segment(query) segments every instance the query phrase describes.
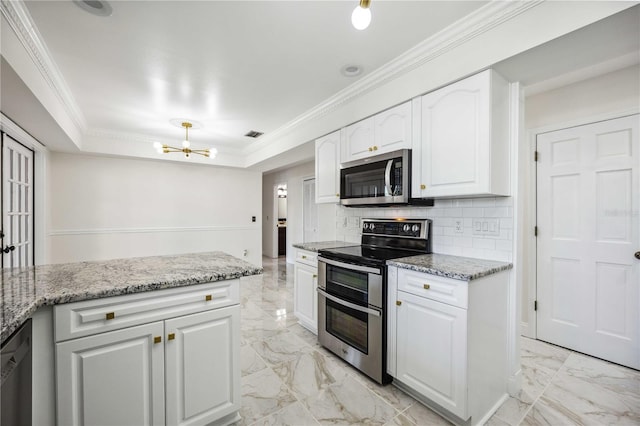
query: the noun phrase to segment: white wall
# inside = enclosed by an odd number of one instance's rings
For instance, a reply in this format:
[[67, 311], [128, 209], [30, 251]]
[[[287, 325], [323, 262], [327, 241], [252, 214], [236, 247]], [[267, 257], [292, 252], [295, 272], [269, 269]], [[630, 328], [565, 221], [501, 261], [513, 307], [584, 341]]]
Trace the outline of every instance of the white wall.
[[[172, 162], [51, 153], [49, 171], [50, 227], [48, 231], [49, 244], [48, 263], [56, 263], [221, 250], [261, 266], [261, 205], [260, 201], [261, 177], [258, 172], [210, 166], [190, 165]], [[256, 216], [256, 222], [252, 223], [251, 216]]]
[[[640, 105], [640, 66], [636, 65], [626, 68], [528, 97], [525, 101], [525, 126], [528, 136], [526, 143], [530, 145], [522, 148], [532, 152], [535, 142], [535, 134], [586, 123], [639, 111]], [[525, 203], [522, 219], [525, 223], [524, 258], [530, 260], [521, 265], [523, 269], [522, 304], [522, 330], [525, 335], [534, 335], [533, 326], [529, 321], [533, 314], [533, 301], [535, 297], [535, 240], [531, 232], [535, 223], [535, 180], [535, 164], [530, 160], [521, 171], [521, 179], [525, 180], [523, 187], [527, 190], [522, 196]]]
[[[287, 183], [287, 262], [294, 263], [294, 250], [291, 244], [303, 242], [304, 231], [303, 226], [303, 179], [315, 176], [315, 163], [311, 161], [303, 164], [268, 174], [263, 175], [263, 214], [264, 218], [263, 229], [263, 247], [265, 256], [278, 257], [271, 248], [273, 244], [273, 229], [275, 229], [275, 222], [267, 219], [267, 214], [272, 215], [274, 202], [273, 191], [274, 184]], [[318, 241], [328, 241], [336, 239], [336, 204], [318, 204]]]

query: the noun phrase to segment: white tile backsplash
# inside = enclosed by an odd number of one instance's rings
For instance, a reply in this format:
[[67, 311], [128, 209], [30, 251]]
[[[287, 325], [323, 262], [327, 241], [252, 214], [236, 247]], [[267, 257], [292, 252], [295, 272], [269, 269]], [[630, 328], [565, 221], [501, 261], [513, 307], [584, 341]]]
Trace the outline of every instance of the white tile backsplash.
[[[433, 207], [365, 208], [348, 208], [339, 206], [337, 210], [337, 239], [355, 243], [360, 242], [361, 234], [361, 227], [360, 223], [362, 218], [425, 218], [433, 220], [432, 235], [433, 251], [439, 253], [511, 262], [513, 257], [512, 249], [513, 241], [513, 197], [496, 197], [494, 198], [478, 198], [447, 200], [435, 200]], [[474, 235], [473, 228], [474, 220], [481, 220], [485, 219], [498, 219], [499, 229], [498, 235]], [[456, 221], [462, 221], [463, 227], [462, 232], [456, 231]]]

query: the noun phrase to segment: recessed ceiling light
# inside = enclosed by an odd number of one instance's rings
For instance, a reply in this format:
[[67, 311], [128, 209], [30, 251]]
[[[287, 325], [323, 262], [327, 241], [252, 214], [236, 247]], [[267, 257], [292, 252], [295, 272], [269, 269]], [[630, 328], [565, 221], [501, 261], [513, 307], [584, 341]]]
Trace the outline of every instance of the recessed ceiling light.
[[342, 67], [341, 72], [344, 76], [349, 77], [353, 77], [361, 74], [362, 73], [362, 69], [360, 66], [356, 65], [344, 65], [346, 66]]
[[112, 8], [108, 2], [103, 0], [72, 0], [76, 5], [82, 9], [94, 15], [104, 17], [111, 16], [112, 12]]

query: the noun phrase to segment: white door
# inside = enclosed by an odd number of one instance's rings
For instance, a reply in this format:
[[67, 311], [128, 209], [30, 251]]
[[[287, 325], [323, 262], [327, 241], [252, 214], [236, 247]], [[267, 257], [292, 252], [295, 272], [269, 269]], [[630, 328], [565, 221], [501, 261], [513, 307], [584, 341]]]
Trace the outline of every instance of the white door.
[[310, 179], [303, 180], [303, 242], [318, 241], [318, 208], [315, 202], [315, 187], [316, 183], [314, 178]]
[[341, 146], [341, 150], [340, 163], [348, 162], [372, 156], [378, 152], [374, 152], [374, 140], [373, 127], [374, 129], [373, 117], [371, 117], [346, 127], [344, 133], [344, 142]]
[[205, 425], [239, 410], [241, 394], [240, 385], [240, 341], [240, 307], [236, 305], [165, 321], [166, 345], [166, 425]]
[[164, 346], [162, 342], [163, 325], [162, 321], [67, 341], [56, 345], [57, 411], [59, 425], [114, 425], [124, 426], [165, 425], [164, 394]]
[[559, 345], [634, 368], [640, 368], [640, 315], [640, 260], [633, 256], [640, 248], [640, 227], [639, 206], [640, 192], [639, 115], [627, 117], [542, 134], [537, 137], [537, 148], [539, 155], [537, 166], [537, 291], [538, 309], [537, 316], [538, 338]]
[[384, 153], [406, 148], [409, 149], [412, 147], [412, 103], [409, 101], [390, 109], [382, 112], [374, 116], [374, 147], [377, 147], [378, 153]]
[[339, 194], [340, 189], [339, 178], [340, 170], [339, 172], [341, 137], [341, 131], [337, 131], [316, 140], [315, 143], [315, 163], [316, 189], [315, 191], [317, 203], [336, 203], [340, 201]]
[[34, 265], [33, 252], [33, 152], [11, 138], [7, 134], [2, 134], [2, 203], [3, 227], [1, 232], [2, 238], [2, 267], [22, 267]]

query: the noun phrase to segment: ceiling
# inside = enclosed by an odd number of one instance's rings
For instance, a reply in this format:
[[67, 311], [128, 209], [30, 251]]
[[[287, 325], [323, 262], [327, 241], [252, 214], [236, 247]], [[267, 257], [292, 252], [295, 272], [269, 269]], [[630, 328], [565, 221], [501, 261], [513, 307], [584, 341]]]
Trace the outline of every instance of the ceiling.
[[[170, 121], [177, 119], [195, 120], [200, 126], [189, 134], [195, 148], [216, 147], [221, 154], [241, 158], [257, 146], [273, 142], [294, 120], [372, 77], [380, 82], [380, 72], [413, 48], [460, 24], [460, 20], [491, 6], [485, 1], [429, 1], [373, 0], [371, 7], [373, 18], [370, 27], [363, 31], [354, 30], [349, 17], [358, 0], [322, 1], [110, 1], [114, 13], [106, 17], [92, 15], [69, 0], [27, 1], [22, 3], [31, 34], [46, 57], [69, 112], [85, 139], [102, 139], [103, 147], [116, 140], [118, 144], [95, 151], [120, 155], [130, 147], [135, 148], [130, 155], [147, 156], [153, 140], [178, 144], [185, 134]], [[633, 7], [493, 65], [511, 81], [520, 81], [532, 93], [608, 71], [639, 62], [640, 55], [640, 6]], [[53, 150], [77, 150], [77, 144], [61, 142], [66, 136], [50, 116], [46, 126], [46, 111], [3, 58], [2, 63], [2, 100], [16, 99], [25, 89], [33, 103], [2, 102], [3, 113], [10, 111], [17, 117], [41, 117], [41, 125], [29, 131]], [[268, 171], [313, 158], [313, 144], [301, 139], [298, 147], [255, 164], [253, 168]], [[351, 78], [340, 72], [347, 65], [358, 65], [363, 73]], [[256, 140], [243, 135], [251, 129], [266, 133]]]
[[[366, 31], [357, 31], [350, 23], [351, 12], [358, 3], [354, 1], [256, 1], [112, 1], [113, 14], [107, 17], [93, 16], [70, 1], [27, 1], [26, 5], [29, 13], [78, 106], [88, 129], [143, 135], [154, 138], [182, 137], [183, 131], [169, 122], [173, 119], [189, 118], [203, 125], [190, 133], [192, 142], [213, 145], [220, 151], [242, 149], [255, 140], [243, 135], [252, 129], [268, 134], [445, 27], [486, 3], [474, 1], [448, 2], [374, 1], [371, 8], [374, 21]], [[340, 72], [345, 65], [358, 65], [363, 71], [358, 77], [346, 77]]]

